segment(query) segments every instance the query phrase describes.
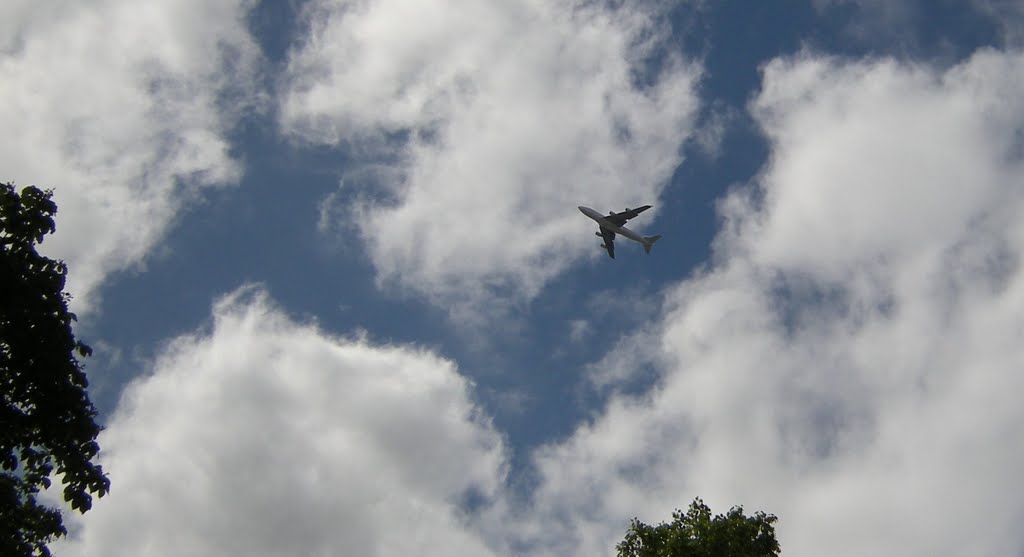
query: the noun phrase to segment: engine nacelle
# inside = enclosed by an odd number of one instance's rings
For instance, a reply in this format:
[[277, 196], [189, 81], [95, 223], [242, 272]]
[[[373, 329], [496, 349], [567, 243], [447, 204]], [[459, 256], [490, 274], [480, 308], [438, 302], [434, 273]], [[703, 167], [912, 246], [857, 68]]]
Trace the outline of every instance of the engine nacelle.
[[594, 234], [599, 237], [603, 237], [603, 235], [599, 232], [595, 232]]
[[608, 246], [603, 243], [599, 245], [601, 246], [600, 247], [604, 249], [609, 249], [606, 247]]

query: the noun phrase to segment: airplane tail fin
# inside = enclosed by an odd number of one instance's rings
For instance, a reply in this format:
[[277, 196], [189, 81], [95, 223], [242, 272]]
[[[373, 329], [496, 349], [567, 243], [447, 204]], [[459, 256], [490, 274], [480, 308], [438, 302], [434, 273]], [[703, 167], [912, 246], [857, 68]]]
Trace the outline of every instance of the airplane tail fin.
[[650, 251], [655, 242], [663, 236], [659, 235], [655, 235], [653, 236], [644, 237], [643, 245], [646, 253], [650, 253]]

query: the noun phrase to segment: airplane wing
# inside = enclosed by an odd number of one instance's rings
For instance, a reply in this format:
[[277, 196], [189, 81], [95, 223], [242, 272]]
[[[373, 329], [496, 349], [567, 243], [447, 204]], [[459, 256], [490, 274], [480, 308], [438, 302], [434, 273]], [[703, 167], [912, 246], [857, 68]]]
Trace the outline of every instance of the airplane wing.
[[600, 227], [600, 234], [604, 241], [603, 247], [606, 249], [610, 257], [613, 259], [615, 258], [614, 251], [614, 240], [616, 235], [615, 232], [603, 227]]
[[650, 205], [644, 205], [644, 206], [633, 209], [626, 208], [625, 211], [618, 213], [611, 213], [605, 218], [609, 221], [617, 226], [623, 226], [628, 221], [651, 207]]

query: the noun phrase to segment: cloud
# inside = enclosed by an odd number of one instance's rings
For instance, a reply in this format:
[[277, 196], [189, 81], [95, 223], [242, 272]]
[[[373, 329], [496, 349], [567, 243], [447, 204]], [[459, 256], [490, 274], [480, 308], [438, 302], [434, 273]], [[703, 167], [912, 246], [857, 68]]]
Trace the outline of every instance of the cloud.
[[[613, 9], [594, 3], [489, 2], [469, 0], [439, 5], [393, 0], [353, 3], [324, 1], [311, 3], [307, 13], [311, 32], [303, 46], [290, 54], [288, 90], [281, 107], [283, 129], [298, 140], [342, 147], [376, 164], [387, 160], [391, 173], [345, 179], [345, 189], [369, 191], [347, 213], [364, 240], [381, 284], [413, 292], [452, 309], [453, 314], [469, 317], [482, 302], [527, 300], [591, 247], [590, 227], [575, 209], [580, 203], [615, 210], [656, 200], [680, 160], [680, 146], [691, 133], [698, 103], [694, 90], [701, 69], [672, 55], [653, 56], [664, 33], [656, 14], [625, 7]], [[352, 204], [351, 194], [337, 199]]]
[[982, 13], [990, 17], [995, 24], [1000, 28], [1003, 40], [1006, 44], [1014, 48], [1021, 48], [1024, 44], [1024, 1], [1018, 0], [972, 0], [973, 6]]
[[811, 4], [820, 12], [839, 7], [853, 6], [867, 14], [871, 14], [877, 22], [891, 25], [912, 20], [914, 15], [923, 7], [913, 1], [907, 2], [894, 3], [881, 0], [813, 0]]
[[848, 17], [841, 30], [845, 38], [860, 43], [876, 45], [883, 42], [897, 45], [903, 48], [910, 47], [919, 48], [919, 32], [917, 27], [922, 11], [930, 8], [925, 4], [913, 0], [898, 2], [888, 2], [884, 0], [813, 0], [812, 4], [821, 16], [840, 10], [847, 12]]
[[964, 55], [955, 53], [957, 40], [944, 37], [949, 31], [969, 29], [973, 32], [973, 41], [986, 31], [984, 27], [991, 25], [996, 32], [998, 43], [1013, 48], [1020, 48], [1024, 43], [1024, 3], [1020, 0], [973, 0], [936, 7], [934, 3], [918, 0], [891, 2], [883, 0], [813, 0], [812, 4], [820, 15], [827, 15], [831, 12], [844, 12], [847, 19], [842, 29], [844, 36], [876, 51], [880, 47], [891, 53], [894, 49], [905, 55], [911, 52], [918, 56], [927, 56], [937, 61], [954, 62]]
[[1002, 555], [1019, 553], [1024, 504], [1012, 489], [1024, 463], [1024, 410], [1019, 403], [1024, 347], [1024, 192], [1018, 187], [1024, 160], [1024, 102], [1019, 95], [1024, 54], [986, 51], [947, 71], [886, 60], [855, 62], [803, 54], [766, 64], [762, 89], [749, 108], [771, 144], [771, 157], [751, 188], [737, 190], [720, 202], [722, 225], [710, 266], [667, 292], [658, 318], [606, 359], [617, 366], [601, 386], [630, 381], [629, 357], [648, 347], [642, 362], [659, 377], [651, 389], [611, 391], [607, 405], [567, 439], [541, 447], [532, 456], [537, 489], [523, 495], [505, 487], [506, 456], [500, 436], [474, 406], [468, 384], [450, 363], [426, 351], [336, 338], [282, 315], [259, 289], [242, 289], [216, 304], [211, 328], [170, 342], [150, 376], [132, 384], [102, 437], [104, 463], [117, 478], [112, 496], [98, 503], [60, 548], [64, 553], [285, 554], [307, 553], [609, 555], [633, 516], [658, 522], [699, 494], [718, 511], [738, 503], [780, 515], [779, 536], [787, 555]]
[[723, 147], [725, 138], [730, 129], [735, 126], [741, 115], [739, 111], [733, 107], [719, 101], [713, 104], [709, 109], [699, 128], [694, 134], [691, 139], [695, 147], [706, 157], [712, 161], [719, 159], [723, 153]]
[[572, 343], [577, 344], [585, 340], [592, 330], [592, 323], [584, 319], [575, 319], [569, 321], [569, 339]]
[[113, 492], [74, 524], [70, 539], [56, 547], [60, 555], [422, 555], [491, 555], [489, 550], [473, 532], [464, 505], [488, 504], [503, 482], [504, 454], [502, 440], [472, 401], [471, 387], [450, 362], [427, 351], [406, 347], [372, 345], [364, 340], [332, 337], [312, 325], [293, 322], [271, 303], [262, 289], [246, 286], [215, 303], [212, 327], [172, 340], [156, 361], [152, 374], [130, 384], [101, 438], [102, 462], [113, 478]]
[[854, 62], [806, 54], [769, 63], [751, 111], [771, 143], [771, 157], [753, 188], [736, 191], [720, 203], [723, 227], [715, 245], [715, 265], [668, 292], [664, 320], [623, 348], [628, 352], [644, 341], [660, 374], [656, 385], [636, 396], [614, 395], [602, 413], [567, 440], [541, 449], [535, 455], [540, 481], [531, 517], [518, 532], [543, 555], [608, 554], [633, 516], [658, 522], [699, 495], [720, 511], [738, 503], [780, 515], [779, 536], [786, 555], [1001, 555], [1021, 553], [1018, 523], [1024, 518], [1024, 505], [1012, 490], [1024, 462], [1024, 412], [1017, 395], [1024, 387], [1024, 272], [1024, 191], [1019, 187], [1024, 164], [1023, 55], [986, 50], [947, 71], [890, 61]]
[[0, 93], [0, 119], [5, 131], [0, 141], [0, 164], [2, 179], [54, 189], [59, 209], [56, 234], [43, 245], [49, 255], [67, 260], [70, 270], [68, 289], [76, 295], [78, 311], [94, 306], [94, 292], [108, 274], [138, 264], [164, 234], [179, 211], [205, 187], [230, 183], [240, 178], [240, 164], [231, 157], [225, 133], [242, 105], [255, 101], [251, 93], [242, 94], [259, 55], [248, 33], [244, 21], [249, 3], [241, 0], [175, 1], [30, 2], [14, 0], [0, 9], [0, 77], [5, 85]]

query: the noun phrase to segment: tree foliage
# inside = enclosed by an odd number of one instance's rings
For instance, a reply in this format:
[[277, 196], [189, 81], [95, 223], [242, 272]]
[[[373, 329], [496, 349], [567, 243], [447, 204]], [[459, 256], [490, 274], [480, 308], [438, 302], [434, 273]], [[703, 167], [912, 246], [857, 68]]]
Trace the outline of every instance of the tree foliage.
[[50, 555], [45, 544], [66, 533], [59, 510], [41, 505], [36, 497], [40, 490], [50, 487], [50, 477], [55, 473], [63, 485], [63, 496], [72, 508], [84, 513], [92, 507], [92, 493], [102, 497], [109, 489], [109, 480], [98, 465], [91, 462], [100, 450], [95, 440], [101, 428], [95, 423], [96, 411], [87, 394], [87, 378], [77, 358], [91, 355], [91, 348], [74, 338], [71, 325], [76, 316], [68, 310], [69, 295], [63, 291], [68, 270], [65, 264], [37, 254], [36, 245], [56, 229], [53, 218], [57, 209], [50, 192], [27, 186], [18, 194], [12, 184], [0, 184], [0, 555]]
[[733, 507], [727, 514], [712, 516], [711, 509], [698, 498], [690, 506], [686, 513], [675, 510], [672, 522], [652, 526], [645, 524], [634, 518], [624, 540], [617, 545], [618, 557], [777, 557], [780, 550], [775, 534], [773, 525], [778, 518], [760, 511], [749, 517], [744, 515], [742, 506]]

